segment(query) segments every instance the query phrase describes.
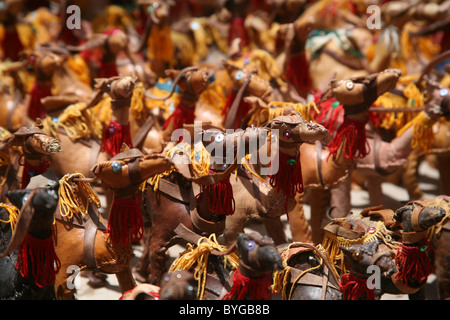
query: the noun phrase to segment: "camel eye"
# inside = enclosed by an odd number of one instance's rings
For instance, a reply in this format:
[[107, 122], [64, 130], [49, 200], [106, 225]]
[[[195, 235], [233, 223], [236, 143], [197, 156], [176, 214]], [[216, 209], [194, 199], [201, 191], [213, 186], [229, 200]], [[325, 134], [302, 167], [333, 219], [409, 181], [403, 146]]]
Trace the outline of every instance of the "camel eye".
[[290, 139], [292, 136], [292, 131], [288, 129], [283, 132], [283, 137], [287, 139]]
[[250, 251], [254, 249], [256, 245], [255, 242], [256, 241], [250, 240], [246, 245], [247, 250]]
[[352, 253], [352, 256], [353, 260], [358, 261], [360, 261], [363, 257], [363, 253], [360, 251], [356, 251]]
[[350, 91], [354, 88], [354, 84], [353, 81], [349, 80], [345, 82], [345, 87], [348, 88], [346, 89]]

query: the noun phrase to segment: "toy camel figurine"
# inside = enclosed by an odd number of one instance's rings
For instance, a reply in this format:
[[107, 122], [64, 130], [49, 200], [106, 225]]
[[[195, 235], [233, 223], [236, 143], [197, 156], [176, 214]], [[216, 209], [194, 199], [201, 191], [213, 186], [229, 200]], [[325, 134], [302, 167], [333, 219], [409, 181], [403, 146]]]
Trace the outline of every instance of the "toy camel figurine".
[[59, 272], [61, 265], [54, 248], [53, 239], [53, 215], [58, 203], [58, 196], [56, 192], [57, 184], [49, 188], [32, 190], [19, 190], [9, 191], [7, 195], [13, 205], [1, 204], [0, 212], [1, 218], [0, 222], [2, 242], [0, 258], [2, 262], [0, 283], [1, 283], [0, 295], [2, 299], [27, 300], [52, 300], [56, 298], [54, 287], [55, 275]]
[[[143, 228], [140, 224], [134, 224], [135, 220], [139, 222], [139, 216], [135, 215], [133, 221], [125, 215], [131, 211], [116, 210], [116, 214], [112, 214], [108, 225], [99, 214], [100, 200], [89, 185], [93, 180], [100, 179], [103, 183], [119, 193], [128, 189], [131, 194], [118, 200], [111, 210], [120, 209], [120, 204], [135, 203], [133, 190], [134, 192], [140, 183], [153, 175], [170, 168], [172, 164], [167, 158], [153, 155], [145, 156], [135, 149], [123, 152], [118, 155], [116, 160], [98, 163], [93, 169], [96, 175], [94, 179], [88, 179], [79, 173], [68, 174], [61, 179], [58, 192], [60, 196], [59, 204], [56, 211], [54, 211], [56, 236], [55, 251], [61, 263], [61, 270], [66, 270], [73, 265], [79, 266], [80, 270], [97, 270], [101, 272], [116, 274], [122, 292], [133, 289], [136, 285], [131, 273], [129, 263], [132, 256], [131, 241], [131, 236], [138, 236]], [[70, 274], [61, 272], [56, 275], [55, 288], [58, 299], [74, 299], [74, 292], [66, 286], [70, 281]], [[46, 185], [54, 181], [55, 177], [42, 175], [32, 179], [34, 186]], [[74, 242], [74, 239], [83, 239], [80, 241]]]
[[[180, 91], [180, 100], [175, 110], [164, 123], [159, 139], [155, 141], [152, 147], [154, 149], [161, 148], [161, 144], [171, 141], [171, 136], [174, 130], [183, 128], [183, 124], [193, 124], [195, 117], [195, 107], [200, 95], [208, 86], [208, 76], [206, 72], [198, 67], [192, 66], [179, 70], [174, 70], [172, 69], [166, 70], [166, 75], [170, 77], [173, 80], [172, 89], [166, 96], [162, 97], [154, 96], [150, 92], [146, 92], [146, 97], [153, 100], [165, 100], [171, 97], [178, 87]], [[151, 141], [145, 143], [148, 145]]]
[[37, 121], [34, 125], [28, 128], [27, 127], [23, 127], [6, 138], [3, 142], [10, 147], [22, 147], [23, 156], [19, 160], [19, 164], [23, 166], [21, 182], [21, 188], [24, 189], [28, 184], [32, 176], [41, 174], [48, 170], [51, 164], [48, 156], [61, 152], [62, 148], [60, 142], [43, 131], [40, 121]]

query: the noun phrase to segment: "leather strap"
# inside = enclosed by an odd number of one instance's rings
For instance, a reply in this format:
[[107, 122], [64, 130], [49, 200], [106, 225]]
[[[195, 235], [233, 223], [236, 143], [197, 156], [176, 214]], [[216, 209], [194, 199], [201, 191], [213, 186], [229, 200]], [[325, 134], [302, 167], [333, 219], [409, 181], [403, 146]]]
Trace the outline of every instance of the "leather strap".
[[322, 145], [321, 141], [317, 140], [315, 141], [316, 151], [316, 157], [317, 171], [318, 179], [322, 187], [325, 187], [325, 184], [323, 179], [322, 168]]
[[9, 254], [17, 247], [22, 243], [28, 231], [30, 224], [35, 212], [34, 208], [32, 205], [32, 200], [34, 196], [38, 189], [34, 189], [30, 194], [22, 207], [19, 217], [16, 223], [12, 237], [9, 244], [4, 252], [0, 254], [1, 259]]
[[133, 136], [132, 144], [134, 147], [138, 147], [144, 141], [146, 136], [153, 126], [154, 123], [154, 119], [153, 115], [150, 115], [144, 123], [140, 129], [134, 137]]
[[225, 121], [225, 128], [229, 129], [233, 128], [234, 124], [236, 120], [237, 111], [238, 111], [240, 103], [242, 100], [245, 91], [250, 83], [251, 73], [248, 73], [246, 76], [242, 85], [239, 89], [231, 106], [226, 116]]

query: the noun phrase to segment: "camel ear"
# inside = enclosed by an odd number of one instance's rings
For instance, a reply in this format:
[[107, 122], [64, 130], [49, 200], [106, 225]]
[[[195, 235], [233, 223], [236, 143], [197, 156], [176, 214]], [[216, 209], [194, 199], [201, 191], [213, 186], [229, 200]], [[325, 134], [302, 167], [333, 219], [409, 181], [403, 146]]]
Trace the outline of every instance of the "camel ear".
[[14, 146], [22, 146], [21, 139], [17, 137], [13, 134], [3, 140], [4, 141], [2, 142], [11, 147]]
[[166, 71], [165, 69], [165, 74], [173, 80], [176, 78], [179, 72], [178, 70], [171, 69], [167, 69]]
[[130, 149], [127, 144], [123, 143], [122, 144], [120, 149], [120, 153], [122, 153], [122, 152], [130, 150]]

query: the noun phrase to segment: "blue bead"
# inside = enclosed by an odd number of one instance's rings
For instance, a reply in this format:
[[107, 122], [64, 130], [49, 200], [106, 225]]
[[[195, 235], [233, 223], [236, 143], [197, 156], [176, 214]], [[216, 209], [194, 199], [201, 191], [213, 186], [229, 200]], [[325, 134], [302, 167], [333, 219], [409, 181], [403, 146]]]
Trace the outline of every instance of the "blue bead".
[[116, 161], [111, 164], [111, 168], [114, 173], [120, 173], [122, 170], [122, 166], [120, 162], [116, 162]]

